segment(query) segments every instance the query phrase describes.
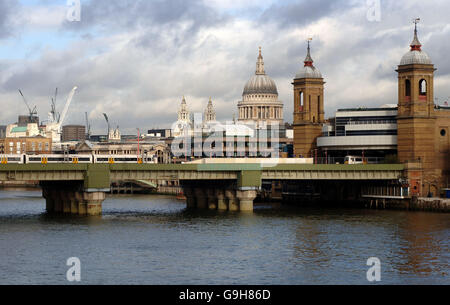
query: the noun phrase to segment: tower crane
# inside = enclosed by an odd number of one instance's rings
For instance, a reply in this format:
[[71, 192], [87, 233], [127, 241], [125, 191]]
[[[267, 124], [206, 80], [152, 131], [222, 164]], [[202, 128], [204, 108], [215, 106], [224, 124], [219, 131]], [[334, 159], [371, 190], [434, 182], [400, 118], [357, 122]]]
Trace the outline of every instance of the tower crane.
[[58, 122], [60, 118], [60, 114], [56, 112], [56, 100], [58, 92], [58, 87], [57, 89], [56, 87], [54, 99], [52, 96], [51, 103], [51, 110], [49, 114], [49, 118], [48, 119], [49, 123], [53, 123]]
[[107, 135], [108, 133], [108, 137], [111, 129], [111, 126], [109, 120], [109, 119], [106, 113], [103, 113], [103, 117], [104, 116], [107, 123], [108, 128], [108, 132]]
[[29, 122], [31, 123], [33, 121], [33, 117], [36, 115], [37, 117], [37, 109], [35, 105], [33, 109], [29, 106], [29, 105], [25, 97], [20, 89], [19, 88], [19, 92], [23, 99], [23, 100], [27, 107], [29, 111]]
[[88, 113], [86, 112], [85, 111], [85, 116], [86, 122], [87, 140], [89, 140], [91, 135], [91, 127], [89, 123], [88, 117]]
[[[76, 91], [78, 88], [75, 86], [70, 93], [67, 100], [64, 108], [61, 114], [57, 119], [56, 121], [47, 125], [47, 132], [51, 132], [52, 134], [52, 138], [53, 142], [60, 142], [60, 137], [62, 130], [62, 125], [67, 115], [68, 110], [71, 103], [74, 95]], [[56, 99], [56, 94], [55, 97]], [[55, 112], [56, 114], [56, 109]]]

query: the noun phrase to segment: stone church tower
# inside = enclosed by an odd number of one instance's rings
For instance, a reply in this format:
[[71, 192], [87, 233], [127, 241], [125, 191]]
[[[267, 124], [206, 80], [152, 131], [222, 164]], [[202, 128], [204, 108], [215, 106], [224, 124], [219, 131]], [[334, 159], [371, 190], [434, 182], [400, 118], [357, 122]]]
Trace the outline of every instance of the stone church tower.
[[174, 137], [178, 137], [184, 135], [191, 134], [192, 124], [189, 110], [188, 109], [185, 97], [183, 96], [182, 102], [180, 107], [178, 111], [178, 119], [177, 121], [172, 128], [173, 133]]
[[207, 123], [216, 122], [216, 112], [213, 105], [211, 97], [210, 96], [209, 101], [204, 113], [204, 122]]
[[310, 41], [308, 41], [307, 55], [304, 62], [304, 66], [296, 75], [293, 83], [294, 89], [294, 118], [293, 122], [294, 136], [294, 153], [296, 157], [312, 157], [316, 148], [316, 139], [321, 136], [324, 119], [324, 81], [321, 73], [313, 64], [313, 60], [311, 56], [310, 47]]
[[449, 175], [449, 140], [450, 112], [448, 107], [441, 107], [434, 104], [434, 74], [436, 70], [429, 56], [422, 50], [422, 46], [418, 38], [417, 26], [418, 20], [416, 20], [413, 40], [410, 46], [410, 51], [403, 56], [397, 70], [398, 74], [398, 115], [397, 119], [398, 129], [398, 157], [400, 162], [418, 162], [421, 166], [421, 170], [409, 182], [412, 193], [418, 195], [425, 196], [430, 192], [437, 196], [441, 188], [446, 186]]

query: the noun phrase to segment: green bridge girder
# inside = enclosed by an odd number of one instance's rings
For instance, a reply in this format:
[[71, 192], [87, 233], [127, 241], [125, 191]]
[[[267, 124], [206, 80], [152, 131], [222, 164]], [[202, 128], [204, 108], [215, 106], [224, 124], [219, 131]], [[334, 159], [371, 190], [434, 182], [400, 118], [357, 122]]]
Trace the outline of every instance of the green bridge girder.
[[388, 180], [397, 179], [401, 177], [405, 168], [404, 164], [377, 164], [355, 165], [341, 165], [337, 164], [323, 165], [299, 164], [283, 164], [270, 166], [266, 164], [0, 164], [0, 181], [27, 181], [31, 180], [48, 181], [84, 181], [84, 189], [109, 189], [111, 180], [135, 180], [158, 179], [201, 180], [236, 180], [239, 188], [251, 187], [260, 187], [263, 179], [320, 180]]

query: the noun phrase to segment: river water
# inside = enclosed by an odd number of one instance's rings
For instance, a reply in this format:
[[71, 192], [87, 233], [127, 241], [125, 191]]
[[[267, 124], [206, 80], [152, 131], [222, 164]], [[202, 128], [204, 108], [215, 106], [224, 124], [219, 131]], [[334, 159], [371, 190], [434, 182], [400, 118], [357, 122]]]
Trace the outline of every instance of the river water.
[[450, 240], [450, 218], [449, 214], [396, 211], [383, 211], [351, 209], [301, 209], [292, 207], [263, 205], [257, 206], [253, 214], [248, 214], [212, 211], [186, 211], [184, 202], [166, 196], [146, 195], [128, 195], [108, 197], [103, 204], [103, 216], [97, 218], [50, 216], [45, 214], [45, 203], [40, 191], [0, 191], [0, 284], [70, 284], [66, 279], [66, 260], [71, 257], [78, 257], [81, 262], [81, 284], [254, 284], [368, 284], [366, 274], [369, 268], [366, 261], [371, 257], [378, 257], [381, 263], [381, 284], [450, 284], [449, 250]]

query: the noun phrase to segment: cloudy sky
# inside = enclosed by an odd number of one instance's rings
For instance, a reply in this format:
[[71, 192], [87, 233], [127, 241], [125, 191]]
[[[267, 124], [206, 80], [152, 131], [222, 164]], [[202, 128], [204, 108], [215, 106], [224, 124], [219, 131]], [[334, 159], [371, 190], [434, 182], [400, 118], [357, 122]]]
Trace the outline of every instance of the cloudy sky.
[[441, 104], [450, 97], [450, 63], [448, 54], [450, 50], [450, 2], [446, 0], [425, 1], [421, 0], [301, 0], [291, 1], [253, 0], [81, 0], [80, 22], [66, 16], [73, 11], [66, 0], [0, 0], [0, 125], [16, 122], [18, 113], [26, 114], [27, 110], [18, 92], [19, 87], [32, 105], [36, 104], [41, 120], [45, 120], [50, 109], [50, 98], [59, 87], [58, 107], [61, 111], [67, 96], [73, 86], [79, 86], [65, 123], [84, 124], [84, 113], [88, 112], [94, 133], [105, 133], [106, 125], [101, 114], [106, 111], [114, 125], [119, 125], [123, 133], [134, 133], [136, 126], [143, 130], [159, 127], [169, 127], [176, 120], [177, 110], [184, 94], [191, 110], [202, 112], [211, 95], [220, 120], [230, 120], [235, 112], [246, 81], [254, 74], [258, 48], [262, 47], [266, 71], [277, 83], [280, 99], [285, 103], [285, 121], [292, 122], [292, 78], [303, 64], [306, 51], [306, 38], [313, 37], [312, 54], [316, 67], [320, 69], [326, 81], [325, 106], [327, 118], [338, 108], [361, 106], [380, 106], [387, 103], [397, 103], [396, 68], [403, 54], [407, 52], [413, 35], [412, 18], [420, 17], [419, 38], [436, 67], [435, 96]]

